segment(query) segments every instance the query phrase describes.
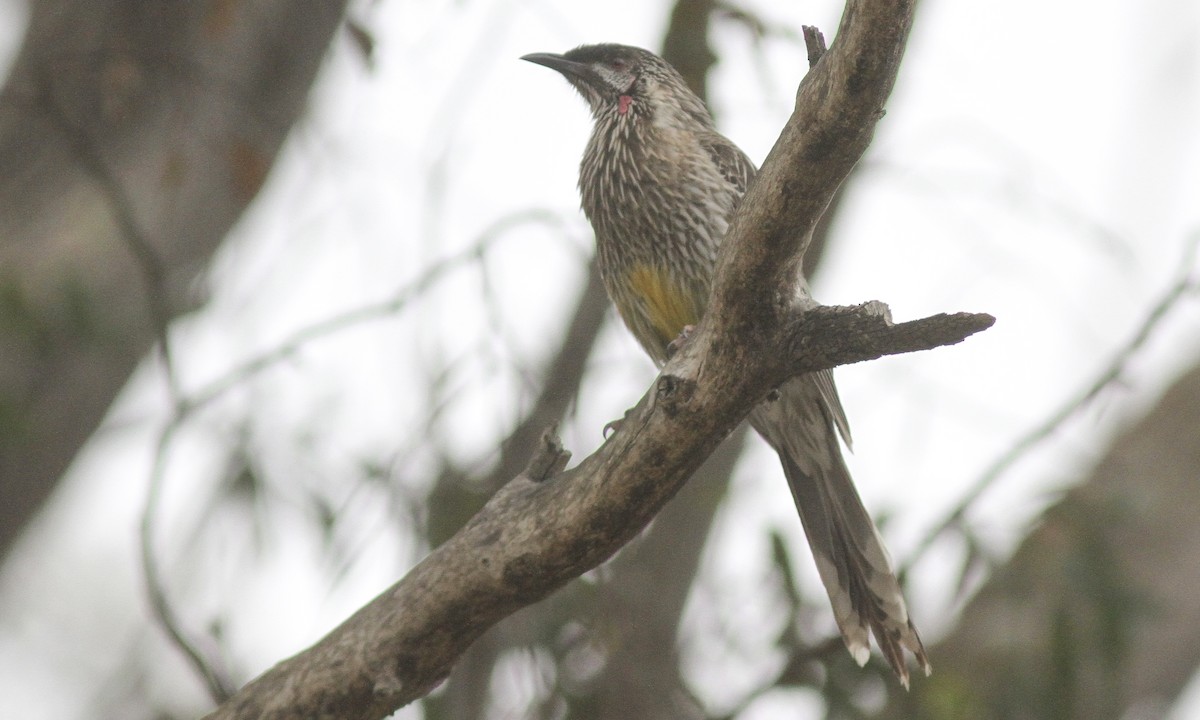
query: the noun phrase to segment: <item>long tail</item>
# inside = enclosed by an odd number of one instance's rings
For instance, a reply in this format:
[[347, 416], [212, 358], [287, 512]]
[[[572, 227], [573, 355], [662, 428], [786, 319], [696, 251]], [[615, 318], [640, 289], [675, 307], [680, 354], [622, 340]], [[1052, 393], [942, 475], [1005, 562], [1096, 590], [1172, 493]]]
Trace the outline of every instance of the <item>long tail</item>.
[[906, 689], [910, 680], [903, 650], [910, 651], [927, 676], [931, 670], [921, 639], [909, 617], [903, 594], [881, 539], [858, 494], [843, 459], [836, 434], [840, 431], [849, 443], [847, 425], [829, 372], [796, 377], [780, 388], [779, 396], [760, 405], [751, 413], [750, 422], [778, 453], [823, 583], [828, 593], [836, 620], [848, 650], [861, 666], [870, 656], [868, 628], [873, 632], [879, 648]]

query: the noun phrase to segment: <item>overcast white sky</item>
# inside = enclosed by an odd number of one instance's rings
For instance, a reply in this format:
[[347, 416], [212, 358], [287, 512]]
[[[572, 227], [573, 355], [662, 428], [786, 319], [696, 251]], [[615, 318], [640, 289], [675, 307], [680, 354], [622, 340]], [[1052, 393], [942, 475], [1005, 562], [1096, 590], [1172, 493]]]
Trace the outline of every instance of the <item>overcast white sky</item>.
[[[1018, 437], [1076, 393], [1134, 331], [1151, 303], [1175, 277], [1189, 234], [1200, 232], [1200, 11], [1188, 0], [1012, 0], [1003, 4], [924, 0], [898, 85], [814, 291], [826, 303], [885, 300], [898, 320], [957, 309], [990, 312], [998, 324], [961, 346], [840, 369], [838, 380], [856, 438], [852, 467], [869, 507], [892, 516], [885, 535], [901, 560], [929, 525]], [[536, 368], [552, 349], [578, 291], [591, 237], [577, 209], [576, 169], [590, 125], [583, 103], [557, 75], [516, 58], [606, 40], [657, 48], [669, 2], [383, 1], [355, 11], [379, 42], [374, 67], [367, 70], [345, 38], [336, 42], [318, 90], [260, 200], [239, 226], [213, 270], [213, 303], [176, 332], [184, 388], [193, 390], [312, 322], [387, 296], [439, 260], [467, 249], [503, 216], [539, 208], [557, 221], [506, 232], [487, 252], [488, 282], [474, 269], [451, 275], [415, 313], [363, 324], [312, 344], [279, 368], [241, 388], [191, 427], [171, 455], [165, 528], [193, 502], [223, 462], [215, 452], [242, 416], [273, 470], [313, 486], [352, 471], [363, 456], [386, 457], [414, 440], [427, 367], [449, 357], [462, 393], [435, 430], [464, 464], [481, 461], [518, 410], [511, 406], [523, 380], [511, 363]], [[165, 415], [161, 380], [150, 363], [132, 384], [20, 557], [0, 573], [0, 718], [83, 718], [88, 704], [121, 669], [111, 665], [123, 652], [80, 655], [75, 638], [87, 635], [90, 648], [143, 646], [177, 665], [146, 623], [134, 539], [153, 441]], [[272, 526], [282, 538], [257, 584], [241, 589], [230, 640], [253, 673], [310, 643], [390, 582], [412, 558], [401, 537], [363, 539], [360, 559], [336, 588], [307, 569], [321, 549], [284, 514]], [[1111, 392], [1002, 480], [971, 517], [1000, 552], [1007, 550], [1052, 493], [1083, 473], [1103, 441], [1200, 354], [1200, 316], [1194, 304], [1177, 312], [1138, 359], [1125, 389]], [[721, 59], [712, 76], [712, 104], [722, 130], [761, 162], [783, 123], [806, 65], [800, 41], [774, 37], [757, 50], [746, 30], [725, 21], [713, 36]], [[800, 558], [808, 555], [775, 461], [759, 447], [741, 469], [708, 564], [713, 575], [752, 586], [765, 522], [786, 530]], [[600, 427], [641, 396], [653, 370], [614, 322], [596, 359], [577, 417], [563, 432], [579, 459], [600, 443]], [[932, 639], [938, 634], [955, 557], [948, 547], [919, 566], [914, 585], [914, 613]], [[796, 38], [803, 23], [834, 35], [841, 2], [742, 2]], [[152, 693], [170, 708], [203, 706], [195, 684], [154, 679]], [[184, 575], [171, 580], [199, 606], [221, 606], [221, 582]], [[278, 585], [311, 587], [311, 605], [278, 613]], [[798, 717], [789, 696], [754, 709], [752, 717]], [[166, 532], [163, 556], [179, 554], [190, 535]], [[405, 471], [416, 479], [436, 461], [428, 456]]]

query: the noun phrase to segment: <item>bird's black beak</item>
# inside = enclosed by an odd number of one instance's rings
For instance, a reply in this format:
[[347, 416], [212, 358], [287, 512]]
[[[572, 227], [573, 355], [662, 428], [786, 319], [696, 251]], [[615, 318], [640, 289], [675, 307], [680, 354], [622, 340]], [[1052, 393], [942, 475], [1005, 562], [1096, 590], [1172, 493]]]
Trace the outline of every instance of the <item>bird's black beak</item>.
[[533, 53], [522, 56], [521, 59], [553, 69], [570, 79], [577, 79], [587, 82], [595, 81], [594, 72], [588, 64], [570, 60], [561, 55], [550, 53]]

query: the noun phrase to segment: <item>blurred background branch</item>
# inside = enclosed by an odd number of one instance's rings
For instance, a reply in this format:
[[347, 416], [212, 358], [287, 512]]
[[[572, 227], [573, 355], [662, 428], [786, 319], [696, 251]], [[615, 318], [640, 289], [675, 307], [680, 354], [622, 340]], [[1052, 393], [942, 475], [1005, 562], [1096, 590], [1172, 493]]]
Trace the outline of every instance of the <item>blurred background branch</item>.
[[150, 8], [137, 0], [59, 0], [32, 3], [24, 42], [0, 96], [0, 208], [0, 294], [4, 319], [0, 328], [0, 556], [5, 555], [46, 499], [142, 358], [166, 335], [165, 323], [199, 304], [193, 291], [196, 278], [263, 183], [289, 130], [305, 108], [304, 99], [342, 17], [345, 2], [159, 3]]
[[[587, 118], [568, 102], [540, 103], [518, 55], [609, 39], [660, 48], [752, 157], [761, 158], [790, 105], [804, 57], [801, 24], [835, 27], [837, 1], [794, 10], [759, 2], [569, 3], [324, 3], [35, 0], [0, 99], [0, 547], [0, 717], [191, 718], [208, 706], [201, 677], [146, 619], [158, 609], [224, 685], [236, 685], [320, 636], [455, 531], [526, 460], [544, 427], [557, 422], [577, 457], [601, 441], [600, 429], [635, 398], [652, 369], [611, 322], [572, 185]], [[1165, 717], [1200, 665], [1195, 634], [1197, 458], [1195, 261], [1173, 247], [1200, 224], [1195, 215], [1196, 8], [1179, 2], [1147, 6], [1116, 1], [1083, 16], [1064, 2], [1038, 5], [1045, 22], [1019, 30], [1044, 49], [1035, 71], [1007, 51], [1013, 12], [927, 5], [875, 148], [834, 199], [804, 260], [820, 299], [834, 304], [884, 297], [905, 317], [929, 308], [997, 309], [999, 323], [978, 346], [849, 369], [838, 376], [859, 443], [853, 466], [902, 566], [937, 672], [897, 697], [876, 662], [858, 670], [835, 637], [776, 467], [738, 432], [641, 536], [609, 563], [484, 635], [435, 694], [402, 718]], [[1110, 58], [1100, 40], [1133, 27], [1161, 41], [1135, 57]], [[148, 477], [157, 487], [146, 508], [147, 589], [136, 572], [133, 532]], [[73, 540], [87, 551], [53, 552]]]

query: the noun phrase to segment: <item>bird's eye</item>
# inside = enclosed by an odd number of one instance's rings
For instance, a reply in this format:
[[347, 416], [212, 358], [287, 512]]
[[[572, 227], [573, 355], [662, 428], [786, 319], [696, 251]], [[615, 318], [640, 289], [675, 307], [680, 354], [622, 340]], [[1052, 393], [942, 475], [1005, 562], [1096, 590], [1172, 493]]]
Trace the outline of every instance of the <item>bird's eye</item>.
[[610, 66], [615, 70], [621, 71], [625, 70], [627, 65], [625, 61], [621, 59], [615, 59], [611, 61]]

